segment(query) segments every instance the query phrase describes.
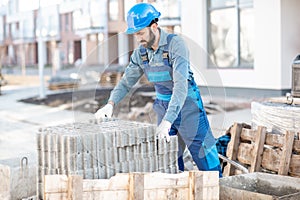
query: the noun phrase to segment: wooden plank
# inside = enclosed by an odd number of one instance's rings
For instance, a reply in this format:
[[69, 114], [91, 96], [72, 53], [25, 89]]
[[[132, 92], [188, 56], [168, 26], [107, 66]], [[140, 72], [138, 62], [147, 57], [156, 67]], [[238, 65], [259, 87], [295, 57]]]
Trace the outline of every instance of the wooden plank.
[[185, 172], [177, 174], [170, 174], [158, 172], [150, 173], [146, 173], [144, 178], [145, 178], [144, 184], [144, 188], [148, 190], [162, 189], [166, 189], [169, 188], [170, 185], [172, 185], [172, 188], [178, 188], [176, 189], [184, 188], [188, 188], [189, 181], [188, 177], [189, 177], [188, 171]]
[[251, 153], [254, 147], [254, 145], [252, 144], [244, 143], [240, 143], [239, 149], [238, 152], [237, 160], [242, 163], [245, 164], [250, 165], [251, 163], [252, 158], [252, 154]]
[[260, 171], [262, 158], [264, 145], [266, 136], [266, 127], [260, 126], [259, 125], [256, 132], [256, 136], [253, 150], [251, 154], [252, 156], [250, 171], [250, 173], [253, 172], [258, 172]]
[[153, 172], [155, 173], [149, 173], [145, 174], [144, 178], [144, 196], [145, 200], [158, 199], [158, 200], [167, 199], [173, 200], [180, 199], [188, 199], [189, 191], [188, 185], [189, 183], [189, 172], [185, 172], [177, 174], [170, 174], [158, 172]]
[[187, 199], [192, 200], [196, 199], [195, 198], [196, 193], [195, 188], [195, 183], [196, 185], [195, 180], [195, 174], [194, 172], [190, 172], [189, 175], [189, 185], [188, 183], [189, 189], [189, 198]]
[[300, 140], [294, 140], [293, 149], [295, 151], [298, 153], [300, 153]]
[[67, 195], [66, 191], [65, 193], [45, 193], [44, 196], [44, 200], [69, 200], [67, 196]]
[[252, 129], [243, 128], [241, 134], [241, 140], [244, 141], [254, 141], [256, 137], [256, 131]]
[[289, 170], [289, 168], [292, 152], [293, 145], [295, 133], [290, 131], [286, 131], [285, 138], [285, 139], [281, 156], [279, 168], [278, 173], [280, 175], [287, 175]]
[[67, 193], [68, 187], [68, 176], [66, 175], [45, 175], [44, 184], [44, 193], [56, 193], [63, 192]]
[[82, 200], [83, 198], [83, 176], [73, 175], [68, 177], [68, 190], [67, 195], [69, 200]]
[[219, 189], [218, 184], [219, 186], [218, 179], [218, 172], [214, 171], [209, 171], [205, 172], [201, 171], [190, 171], [189, 174], [189, 200], [206, 199], [211, 199], [211, 200], [215, 199], [219, 199]]
[[280, 161], [281, 151], [278, 149], [272, 149], [266, 148], [264, 151], [262, 161], [262, 167], [269, 170], [276, 172], [278, 172]]
[[[284, 141], [284, 137], [285, 135], [269, 133], [267, 133], [265, 144], [268, 145], [275, 147], [283, 147]], [[300, 140], [296, 139], [295, 138], [293, 145], [293, 151], [298, 152], [296, 153], [300, 153]]]
[[267, 146], [268, 145], [275, 147], [282, 147], [284, 142], [284, 135], [279, 134], [267, 133], [266, 140], [265, 142]]
[[200, 199], [205, 199], [218, 200], [219, 198], [219, 173], [216, 171], [209, 171], [205, 172], [201, 171], [196, 171], [195, 178], [195, 191], [196, 197], [195, 195], [195, 200]]
[[129, 177], [127, 173], [117, 173], [117, 174], [109, 179], [99, 179], [87, 180], [83, 180], [83, 190], [84, 192], [95, 191], [111, 191], [128, 190]]
[[[276, 172], [278, 172], [280, 163], [281, 156], [281, 152], [282, 153], [280, 149], [265, 149], [263, 154], [262, 165], [263, 168]], [[292, 154], [289, 169], [291, 174], [300, 174], [300, 155]]]
[[[184, 199], [189, 199], [190, 192], [194, 195], [194, 199], [218, 199], [219, 195], [219, 180], [217, 171], [191, 171], [189, 172], [185, 172], [178, 174], [167, 174], [158, 172], [156, 173], [142, 173], [118, 174], [109, 179], [87, 180], [82, 180], [82, 177], [74, 176], [70, 176], [68, 181], [65, 175], [49, 175], [45, 178], [46, 192], [44, 194], [44, 199], [69, 199], [83, 199], [87, 200], [98, 199], [108, 200], [113, 199], [144, 199], [148, 200], [155, 199], [167, 199], [171, 200]], [[120, 179], [120, 184], [116, 181]], [[46, 186], [48, 182], [50, 185]], [[102, 188], [101, 185], [105, 185]]]
[[300, 155], [293, 154], [291, 158], [290, 165], [290, 173], [297, 174], [299, 174], [300, 176]]
[[142, 173], [132, 173], [128, 176], [130, 176], [129, 183], [129, 199], [131, 200], [140, 199], [144, 199], [144, 174]]
[[113, 191], [95, 191], [83, 192], [83, 200], [119, 200], [117, 199], [124, 200], [122, 199], [127, 200], [129, 199], [129, 194], [128, 190], [115, 190]]
[[189, 190], [186, 186], [186, 188], [175, 189], [177, 188], [168, 187], [170, 188], [150, 190], [145, 189], [144, 194], [144, 200], [154, 200], [152, 199], [159, 200], [167, 200], [165, 199], [172, 200], [176, 200], [180, 199], [184, 200], [188, 199]]
[[[238, 149], [240, 142], [240, 137], [242, 129], [242, 124], [236, 123], [235, 122], [231, 130], [230, 131], [231, 135], [231, 139], [229, 143], [228, 142], [227, 153], [226, 151], [227, 158], [232, 159], [230, 160], [235, 160], [237, 159]], [[234, 166], [233, 166], [229, 163], [228, 162], [224, 169], [223, 176], [229, 176], [233, 174], [234, 172]]]

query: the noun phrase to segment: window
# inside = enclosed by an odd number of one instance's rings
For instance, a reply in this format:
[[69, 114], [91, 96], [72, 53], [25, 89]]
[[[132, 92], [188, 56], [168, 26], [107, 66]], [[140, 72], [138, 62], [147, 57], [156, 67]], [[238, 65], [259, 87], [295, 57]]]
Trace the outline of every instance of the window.
[[119, 3], [118, 5], [118, 0], [110, 0], [109, 3], [109, 20], [116, 21], [118, 20], [119, 8], [118, 10]]
[[65, 19], [65, 30], [66, 32], [70, 31], [70, 26], [69, 19], [69, 15], [67, 14], [64, 15]]
[[4, 19], [1, 15], [0, 18], [0, 41], [3, 41], [5, 36], [4, 37], [5, 33]]
[[216, 66], [220, 68], [252, 68], [254, 60], [254, 49], [253, 45], [254, 29], [253, 0], [208, 0], [208, 51], [210, 58], [209, 66]]

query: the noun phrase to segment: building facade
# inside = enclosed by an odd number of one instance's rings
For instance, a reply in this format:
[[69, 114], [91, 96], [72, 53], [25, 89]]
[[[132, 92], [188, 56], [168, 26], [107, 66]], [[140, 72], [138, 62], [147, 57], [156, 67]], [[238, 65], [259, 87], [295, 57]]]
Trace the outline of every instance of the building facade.
[[204, 90], [211, 90], [222, 91], [230, 95], [234, 93], [243, 95], [260, 94], [264, 96], [273, 95], [281, 95], [290, 90], [292, 79], [292, 62], [300, 50], [300, 41], [296, 39], [300, 32], [300, 19], [297, 15], [300, 1], [296, 0], [221, 0], [190, 0], [186, 1], [176, 0], [138, 0], [134, 1], [118, 0], [58, 0], [51, 4], [43, 5], [44, 0], [32, 0], [37, 3], [27, 9], [23, 9], [25, 0], [7, 0], [0, 4], [0, 37], [1, 65], [6, 66], [20, 66], [24, 69], [28, 66], [35, 66], [38, 62], [38, 38], [42, 36], [44, 53], [44, 63], [54, 68], [79, 63], [85, 63], [89, 65], [117, 64], [124, 65], [128, 63], [130, 53], [137, 45], [132, 36], [124, 34], [126, 27], [126, 11], [137, 2], [146, 2], [153, 3], [162, 14], [159, 25], [171, 32], [181, 34], [186, 40], [190, 48], [191, 65], [194, 70], [196, 78]]
[[[58, 0], [51, 3], [41, 0], [33, 0], [31, 5], [28, 6], [28, 1], [20, 0], [7, 0], [0, 4], [0, 24], [2, 32], [0, 32], [1, 62], [2, 66], [15, 66], [25, 68], [31, 66], [37, 66], [38, 62], [38, 39], [42, 37], [43, 63], [54, 68], [59, 68], [63, 66], [73, 65], [77, 63], [84, 63], [88, 65], [116, 64], [127, 65], [129, 58], [129, 54], [136, 45], [132, 37], [125, 34], [121, 34], [126, 28], [126, 10], [129, 10], [135, 3], [142, 2], [141, 0], [132, 1], [118, 0]], [[177, 10], [174, 18], [165, 18], [164, 26], [171, 29], [180, 24], [179, 20], [180, 14]], [[156, 4], [162, 8], [168, 7], [173, 9], [179, 9], [178, 0], [174, 1], [160, 1], [160, 3], [149, 1]]]
[[255, 96], [285, 95], [291, 89], [292, 77], [292, 63], [295, 58], [300, 52], [300, 40], [296, 39], [300, 32], [300, 19], [297, 17], [300, 6], [300, 1], [294, 0], [284, 1], [286, 0], [222, 0], [224, 1], [212, 0], [201, 1], [193, 0], [189, 0], [189, 3], [182, 4], [182, 16], [181, 21], [182, 29], [182, 33], [187, 36], [194, 42], [200, 46], [207, 52], [208, 61], [204, 59], [198, 61], [197, 52], [193, 51], [191, 53], [192, 62], [197, 63], [198, 71], [200, 71], [200, 85], [209, 86], [211, 90], [225, 90], [226, 95]]

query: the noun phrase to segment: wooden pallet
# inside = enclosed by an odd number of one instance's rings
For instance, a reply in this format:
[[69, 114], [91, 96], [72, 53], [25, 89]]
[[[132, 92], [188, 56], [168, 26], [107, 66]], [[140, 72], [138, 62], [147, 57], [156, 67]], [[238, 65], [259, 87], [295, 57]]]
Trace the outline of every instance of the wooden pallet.
[[70, 89], [77, 89], [79, 87], [78, 83], [57, 83], [55, 84], [49, 84], [48, 89], [51, 90], [55, 90]]
[[102, 86], [115, 86], [120, 80], [122, 78], [123, 72], [105, 72], [101, 74], [100, 79], [100, 83], [98, 83]]
[[[105, 72], [100, 75], [100, 80], [99, 84], [102, 86], [114, 86], [119, 82], [123, 75], [123, 72]], [[144, 74], [139, 80], [139, 84], [144, 85], [150, 85], [153, 83], [150, 83]]]
[[156, 200], [165, 199], [171, 200], [184, 199], [190, 200], [195, 199], [219, 199], [219, 183], [218, 172], [214, 171], [207, 172], [199, 171], [191, 171], [178, 174], [167, 174], [158, 172], [152, 173], [128, 173], [118, 174], [109, 179], [88, 180], [76, 175], [72, 176], [60, 175], [46, 175], [45, 178], [44, 199], [58, 200], [71, 199], [83, 199], [87, 200], [92, 199], [100, 199], [104, 200], [121, 199], [139, 200], [156, 199]]
[[[255, 130], [251, 129], [243, 128], [241, 123], [235, 123], [230, 131], [231, 136], [231, 140], [228, 145], [227, 150], [227, 157], [232, 160], [237, 161], [245, 166], [249, 168], [249, 172], [254, 172], [267, 171], [279, 174], [280, 175], [287, 175], [300, 177], [300, 142], [299, 137], [295, 137], [295, 133], [288, 131], [284, 134], [275, 134], [266, 131], [266, 127], [260, 126]], [[224, 169], [223, 175], [228, 176], [241, 173], [237, 170], [229, 162]]]

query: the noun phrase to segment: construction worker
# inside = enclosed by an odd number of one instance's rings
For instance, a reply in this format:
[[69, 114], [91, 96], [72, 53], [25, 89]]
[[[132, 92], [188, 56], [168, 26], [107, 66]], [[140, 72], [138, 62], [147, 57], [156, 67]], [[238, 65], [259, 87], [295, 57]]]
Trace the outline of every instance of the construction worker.
[[205, 112], [199, 90], [194, 80], [192, 71], [189, 64], [189, 52], [183, 40], [180, 36], [167, 33], [159, 27], [157, 23], [161, 14], [157, 11], [153, 5], [146, 3], [138, 3], [131, 8], [127, 14], [127, 34], [133, 34], [140, 45], [139, 48], [135, 49], [130, 58], [130, 62], [126, 68], [122, 78], [112, 91], [107, 104], [95, 113], [95, 118], [111, 117], [113, 112], [113, 107], [121, 101], [144, 73], [149, 81], [153, 83], [156, 93], [156, 99], [153, 105], [153, 108], [157, 114], [157, 136], [170, 142], [170, 135], [178, 135], [179, 144], [178, 155], [178, 162], [179, 170], [184, 171], [184, 164], [182, 156], [186, 146], [189, 150], [193, 159], [199, 170], [206, 171], [219, 171], [219, 177], [223, 177], [215, 144], [215, 139], [212, 134], [207, 116]]

